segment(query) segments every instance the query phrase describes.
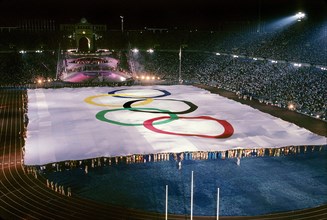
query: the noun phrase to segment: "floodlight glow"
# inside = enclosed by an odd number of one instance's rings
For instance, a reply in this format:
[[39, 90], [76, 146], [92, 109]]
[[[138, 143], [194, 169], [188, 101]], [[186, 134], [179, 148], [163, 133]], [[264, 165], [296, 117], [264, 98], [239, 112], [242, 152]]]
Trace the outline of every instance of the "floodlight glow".
[[140, 51], [136, 48], [135, 48], [131, 51], [134, 53], [138, 53]]
[[41, 84], [43, 82], [41, 81], [43, 80], [39, 79], [37, 80], [38, 84]]
[[216, 55], [220, 55], [220, 53], [216, 53]]
[[22, 50], [18, 52], [21, 54], [25, 54], [26, 52], [27, 51]]
[[150, 49], [147, 50], [148, 53], [153, 53], [154, 51], [154, 50], [150, 48]]
[[125, 81], [127, 79], [121, 76], [120, 79], [120, 81]]
[[237, 55], [233, 55], [234, 58], [238, 58], [238, 56]]
[[302, 65], [303, 64], [294, 63], [293, 66], [297, 67], [301, 67]]
[[147, 75], [146, 80], [149, 80], [151, 78], [148, 76]]
[[257, 58], [253, 58], [253, 60], [257, 60]]
[[301, 21], [306, 15], [302, 12], [298, 12], [295, 16], [297, 19], [297, 21]]
[[296, 14], [279, 19], [268, 24], [267, 25], [266, 29], [269, 30], [283, 30], [283, 29], [288, 27], [293, 24], [294, 24], [298, 21], [300, 21], [306, 17], [305, 13], [301, 12], [296, 13]]
[[305, 17], [305, 14], [302, 12], [298, 12], [296, 15], [298, 19], [301, 19]]
[[291, 104], [288, 105], [288, 109], [292, 111], [296, 109], [295, 105], [291, 103]]

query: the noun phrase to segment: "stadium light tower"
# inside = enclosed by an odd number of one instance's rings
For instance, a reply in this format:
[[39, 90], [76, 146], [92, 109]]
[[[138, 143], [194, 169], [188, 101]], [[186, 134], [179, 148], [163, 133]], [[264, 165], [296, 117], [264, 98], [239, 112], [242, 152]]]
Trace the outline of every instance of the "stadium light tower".
[[124, 20], [124, 16], [120, 16], [121, 20], [121, 32], [123, 33], [124, 30], [123, 26]]
[[304, 17], [305, 19], [306, 14], [305, 16], [305, 13], [302, 12], [298, 12], [296, 15], [297, 21], [301, 21]]

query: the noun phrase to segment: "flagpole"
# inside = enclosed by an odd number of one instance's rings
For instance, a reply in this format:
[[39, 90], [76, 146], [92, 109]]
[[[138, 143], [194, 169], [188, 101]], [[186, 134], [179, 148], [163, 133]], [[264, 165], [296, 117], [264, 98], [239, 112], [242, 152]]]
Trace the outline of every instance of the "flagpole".
[[179, 82], [180, 84], [182, 79], [181, 74], [181, 60], [182, 54], [181, 50], [181, 46], [180, 44], [179, 57]]
[[191, 181], [191, 210], [190, 219], [193, 220], [193, 172], [192, 170]]
[[219, 188], [217, 188], [217, 215], [216, 220], [219, 220]]
[[169, 219], [168, 218], [168, 185], [166, 185], [166, 198], [165, 213], [165, 220]]

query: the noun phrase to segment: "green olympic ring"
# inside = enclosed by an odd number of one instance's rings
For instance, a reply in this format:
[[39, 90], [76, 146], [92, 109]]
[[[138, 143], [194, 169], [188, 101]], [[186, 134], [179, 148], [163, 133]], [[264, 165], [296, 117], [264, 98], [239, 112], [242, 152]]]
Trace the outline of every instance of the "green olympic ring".
[[177, 114], [171, 113], [167, 110], [165, 110], [154, 108], [138, 108], [132, 107], [134, 108], [124, 108], [105, 110], [101, 111], [96, 114], [96, 118], [101, 121], [106, 122], [113, 124], [125, 126], [143, 126], [143, 123], [137, 123], [133, 124], [129, 123], [125, 123], [112, 120], [106, 118], [105, 115], [106, 114], [109, 112], [124, 110], [146, 110], [150, 111], [149, 110], [153, 111], [153, 110], [165, 113], [170, 115], [170, 118], [166, 120], [160, 122], [156, 122], [152, 124], [157, 125], [168, 123], [174, 120], [177, 120], [178, 118]]

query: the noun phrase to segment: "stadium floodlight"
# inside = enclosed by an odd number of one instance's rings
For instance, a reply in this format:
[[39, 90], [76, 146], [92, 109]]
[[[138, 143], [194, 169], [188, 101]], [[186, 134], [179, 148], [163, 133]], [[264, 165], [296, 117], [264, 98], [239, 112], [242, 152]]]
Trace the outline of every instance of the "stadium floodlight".
[[151, 48], [146, 51], [149, 53], [153, 53], [155, 51]]
[[138, 53], [140, 51], [136, 48], [135, 48], [133, 49], [132, 50], [133, 53]]
[[240, 56], [237, 55], [233, 55], [233, 58], [238, 58]]
[[288, 106], [288, 109], [292, 111], [294, 111], [296, 108], [294, 104], [290, 103]]
[[298, 12], [296, 15], [297, 21], [301, 21], [304, 17], [305, 19], [306, 14], [305, 16], [305, 13], [302, 12]]
[[220, 55], [221, 54], [217, 52], [216, 55]]
[[299, 12], [296, 14], [297, 18], [301, 19], [305, 17], [305, 14], [303, 12]]

